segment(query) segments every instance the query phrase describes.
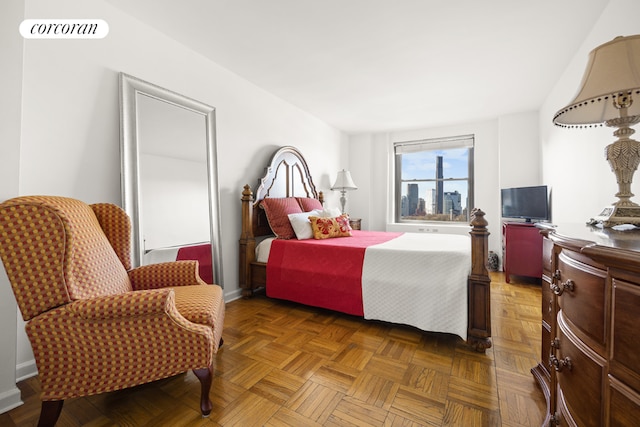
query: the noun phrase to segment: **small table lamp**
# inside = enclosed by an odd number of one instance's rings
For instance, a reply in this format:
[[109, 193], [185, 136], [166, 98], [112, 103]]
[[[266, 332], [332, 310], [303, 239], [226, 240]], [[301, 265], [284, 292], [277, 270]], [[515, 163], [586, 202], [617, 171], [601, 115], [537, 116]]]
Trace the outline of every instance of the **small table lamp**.
[[[615, 195], [619, 200], [606, 208], [589, 222], [594, 223], [601, 222], [606, 228], [618, 224], [640, 224], [640, 206], [629, 199], [633, 196], [631, 189], [632, 178], [640, 162], [640, 142], [629, 138], [635, 131], [629, 127], [640, 122], [640, 35], [625, 37], [617, 37], [613, 40], [599, 46], [590, 52], [588, 64], [578, 94], [570, 104], [556, 113], [552, 122], [561, 127], [584, 128], [603, 124], [616, 129], [613, 133], [618, 139], [606, 147], [605, 154], [617, 179], [619, 191]], [[636, 95], [636, 103], [632, 101]]]
[[356, 190], [357, 188], [351, 177], [350, 172], [344, 169], [338, 172], [336, 180], [331, 190], [339, 190], [341, 194], [340, 200], [341, 206], [341, 211], [343, 215], [345, 213], [346, 195], [347, 190]]

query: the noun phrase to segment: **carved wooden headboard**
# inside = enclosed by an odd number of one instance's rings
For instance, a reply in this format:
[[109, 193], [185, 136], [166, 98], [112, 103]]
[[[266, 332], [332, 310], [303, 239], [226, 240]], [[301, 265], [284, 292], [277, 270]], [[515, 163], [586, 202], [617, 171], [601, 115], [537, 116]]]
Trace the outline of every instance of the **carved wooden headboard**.
[[308, 166], [303, 156], [296, 148], [289, 146], [284, 146], [274, 153], [269, 164], [265, 169], [265, 175], [260, 180], [260, 184], [253, 195], [254, 199], [252, 207], [252, 222], [253, 236], [260, 236], [272, 234], [265, 213], [260, 204], [263, 199], [269, 197], [302, 197], [319, 198], [322, 202], [321, 195], [317, 191], [311, 177]]

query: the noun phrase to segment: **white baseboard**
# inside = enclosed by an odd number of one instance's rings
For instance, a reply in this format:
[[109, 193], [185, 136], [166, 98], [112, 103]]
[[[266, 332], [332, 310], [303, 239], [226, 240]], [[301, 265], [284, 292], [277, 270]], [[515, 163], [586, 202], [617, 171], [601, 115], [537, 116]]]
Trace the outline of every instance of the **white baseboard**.
[[15, 388], [0, 393], [0, 414], [6, 412], [19, 406], [23, 404], [20, 391], [17, 387], [13, 387]]
[[232, 292], [226, 293], [225, 292], [224, 298], [226, 303], [242, 298], [242, 289], [238, 289]]
[[16, 367], [16, 381], [18, 382], [29, 378], [37, 375], [38, 373], [35, 361], [35, 359], [22, 363], [18, 364]]

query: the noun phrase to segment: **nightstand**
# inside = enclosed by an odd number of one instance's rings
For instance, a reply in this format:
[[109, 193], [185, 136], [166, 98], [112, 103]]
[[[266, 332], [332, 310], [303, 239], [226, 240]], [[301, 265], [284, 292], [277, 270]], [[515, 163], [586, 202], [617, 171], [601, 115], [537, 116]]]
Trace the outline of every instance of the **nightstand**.
[[349, 221], [350, 227], [354, 230], [361, 230], [361, 219], [359, 218], [350, 218]]

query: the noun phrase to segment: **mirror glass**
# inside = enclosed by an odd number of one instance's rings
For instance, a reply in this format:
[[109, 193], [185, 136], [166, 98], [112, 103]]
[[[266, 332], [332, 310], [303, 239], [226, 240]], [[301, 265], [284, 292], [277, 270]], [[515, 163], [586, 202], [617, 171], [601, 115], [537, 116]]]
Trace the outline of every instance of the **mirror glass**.
[[[202, 268], [213, 270], [201, 272], [203, 279], [208, 276], [213, 278], [213, 282], [222, 286], [222, 273], [215, 128], [215, 108], [121, 72], [120, 76], [121, 122], [122, 184], [124, 208], [132, 219], [132, 259], [134, 266], [181, 259], [200, 259]], [[203, 248], [206, 256], [210, 255], [209, 263], [202, 261]]]

